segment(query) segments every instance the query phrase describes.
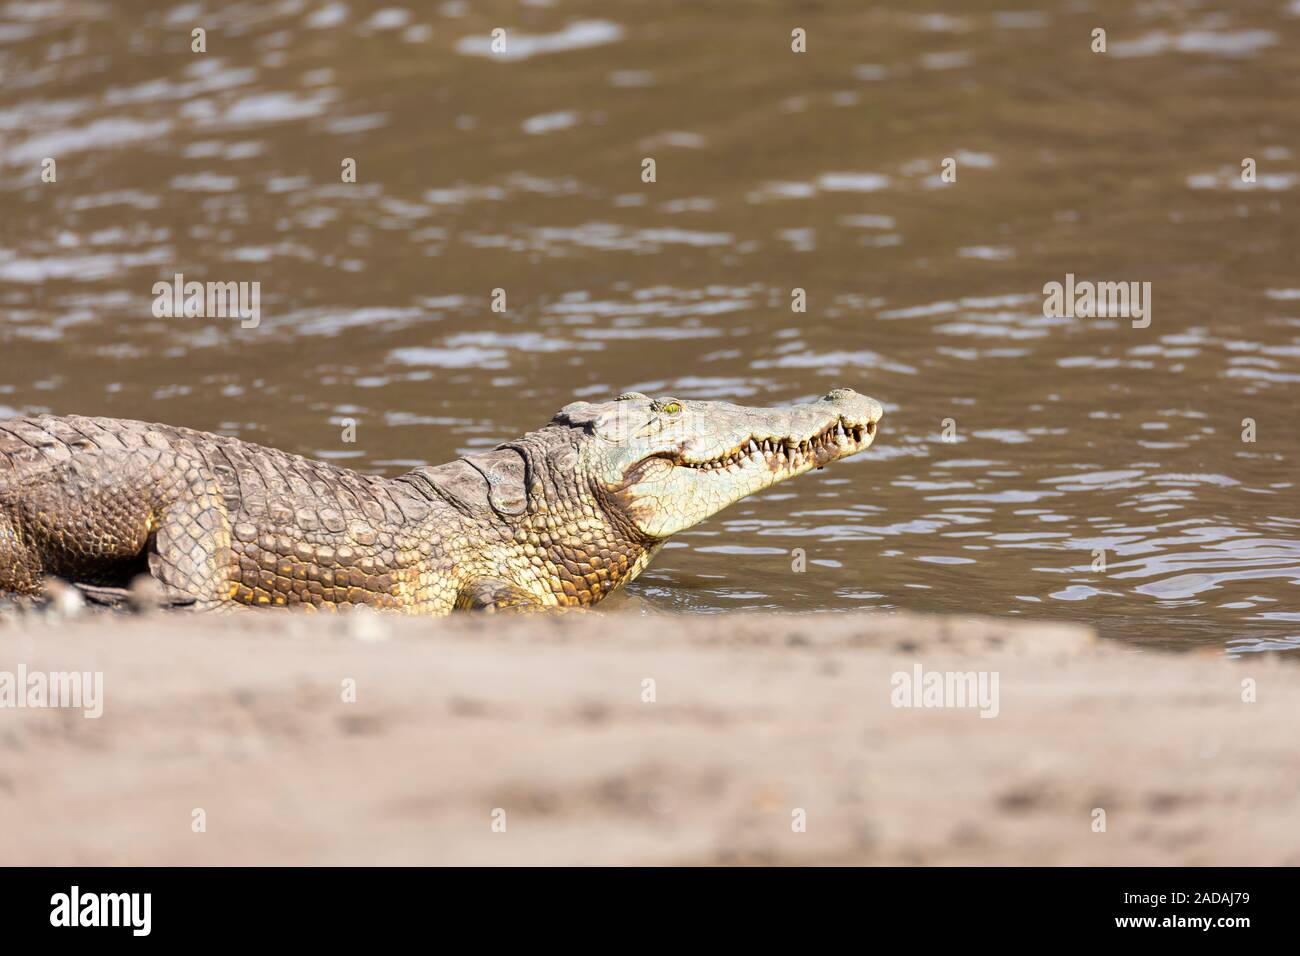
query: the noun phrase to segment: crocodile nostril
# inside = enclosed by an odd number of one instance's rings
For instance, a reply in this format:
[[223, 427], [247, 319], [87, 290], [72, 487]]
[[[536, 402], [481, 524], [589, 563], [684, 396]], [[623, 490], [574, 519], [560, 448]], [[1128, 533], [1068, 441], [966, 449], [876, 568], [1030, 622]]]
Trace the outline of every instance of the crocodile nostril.
[[857, 393], [852, 389], [848, 388], [837, 388], [826, 394], [823, 399], [825, 401], [837, 401], [849, 399], [856, 396]]

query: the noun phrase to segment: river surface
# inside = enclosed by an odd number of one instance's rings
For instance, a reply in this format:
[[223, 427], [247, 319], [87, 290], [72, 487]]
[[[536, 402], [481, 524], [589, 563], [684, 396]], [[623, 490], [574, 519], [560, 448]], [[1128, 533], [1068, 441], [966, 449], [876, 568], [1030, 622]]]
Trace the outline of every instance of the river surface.
[[[738, 504], [673, 541], [630, 591], [640, 602], [689, 611], [903, 609], [1081, 620], [1136, 646], [1206, 647], [1232, 653], [1300, 647], [1300, 427], [1300, 229], [1300, 1], [1107, 3], [705, 2], [182, 3], [0, 0], [0, 413], [83, 413], [189, 424], [388, 475], [492, 445], [541, 424], [565, 402], [631, 391], [767, 405], [807, 400], [847, 385], [883, 401], [887, 415], [870, 452]], [[260, 320], [154, 317], [153, 284], [179, 272], [191, 281], [260, 282]], [[1151, 283], [1149, 326], [1121, 317], [1046, 317], [1043, 288], [1076, 279]], [[506, 53], [491, 52], [492, 28], [506, 29]], [[792, 52], [792, 29], [806, 30], [807, 53]], [[193, 28], [205, 29], [206, 52], [191, 51]], [[1107, 52], [1093, 52], [1093, 29], [1106, 29]], [[642, 182], [643, 158], [655, 159], [655, 183]], [[44, 159], [55, 159], [55, 182], [41, 182]], [[792, 311], [793, 289], [805, 290], [806, 312]]]

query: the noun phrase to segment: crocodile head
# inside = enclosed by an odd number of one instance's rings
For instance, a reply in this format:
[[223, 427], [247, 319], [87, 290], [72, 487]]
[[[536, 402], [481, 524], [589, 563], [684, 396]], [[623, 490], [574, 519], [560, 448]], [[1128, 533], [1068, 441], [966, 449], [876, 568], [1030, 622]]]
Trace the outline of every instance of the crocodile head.
[[742, 498], [787, 479], [865, 450], [872, 443], [883, 409], [877, 401], [848, 389], [836, 389], [817, 401], [785, 408], [752, 408], [720, 402], [653, 398], [633, 391], [607, 403], [576, 402], [563, 408], [554, 423], [582, 429], [586, 440], [575, 443], [572, 466], [593, 483], [600, 498], [618, 510], [646, 537], [661, 540], [696, 524]]

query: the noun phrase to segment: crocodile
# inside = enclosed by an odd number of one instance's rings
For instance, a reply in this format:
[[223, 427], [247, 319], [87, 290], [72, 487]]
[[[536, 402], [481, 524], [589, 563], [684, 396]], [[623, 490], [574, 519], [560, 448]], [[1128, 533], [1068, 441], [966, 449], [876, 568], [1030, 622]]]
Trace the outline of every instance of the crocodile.
[[394, 477], [370, 475], [238, 439], [180, 427], [109, 418], [41, 415], [0, 420], [0, 591], [39, 596], [54, 578], [94, 593], [122, 593], [139, 575], [150, 575], [166, 604], [210, 611], [282, 606], [331, 611], [361, 605], [413, 614], [440, 615], [459, 609], [512, 610], [579, 607], [595, 604], [636, 577], [670, 538], [745, 496], [862, 451], [872, 443], [883, 411], [879, 402], [849, 389], [836, 389], [819, 400], [778, 409], [623, 393], [613, 401], [568, 403], [542, 428], [487, 450]]

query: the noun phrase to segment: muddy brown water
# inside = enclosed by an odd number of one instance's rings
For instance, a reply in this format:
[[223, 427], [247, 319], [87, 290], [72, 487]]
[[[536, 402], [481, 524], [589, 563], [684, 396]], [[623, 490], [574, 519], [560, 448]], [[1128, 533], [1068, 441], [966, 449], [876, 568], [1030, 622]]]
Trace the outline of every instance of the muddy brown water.
[[[1300, 510], [1297, 505], [1300, 296], [1295, 195], [1300, 182], [1300, 3], [811, 3], [446, 2], [426, 4], [273, 2], [156, 4], [22, 0], [0, 4], [0, 413], [67, 412], [173, 421], [389, 474], [516, 436], [576, 397], [602, 398], [626, 389], [765, 405], [807, 400], [843, 384], [880, 398], [888, 412], [871, 452], [743, 502], [673, 541], [631, 591], [648, 604], [689, 610], [902, 608], [1080, 620], [1133, 644], [1254, 650], [1300, 646]], [[153, 317], [153, 283], [178, 273], [193, 281], [260, 282], [260, 320]], [[1151, 282], [1149, 327], [1125, 318], [1045, 317], [1043, 287], [1072, 274], [1081, 280]], [[506, 28], [506, 55], [490, 54], [492, 28]], [[792, 52], [792, 29], [806, 29], [807, 53]], [[206, 53], [191, 51], [193, 27], [206, 30]], [[794, 288], [806, 290], [807, 312], [791, 311]], [[344, 159], [356, 160], [357, 182], [341, 182]], [[1107, 52], [1092, 51], [1094, 28], [1106, 29]], [[656, 160], [656, 182], [642, 182], [643, 158]], [[45, 158], [55, 159], [55, 183], [40, 181]], [[943, 159], [955, 159], [956, 181], [942, 180]]]

